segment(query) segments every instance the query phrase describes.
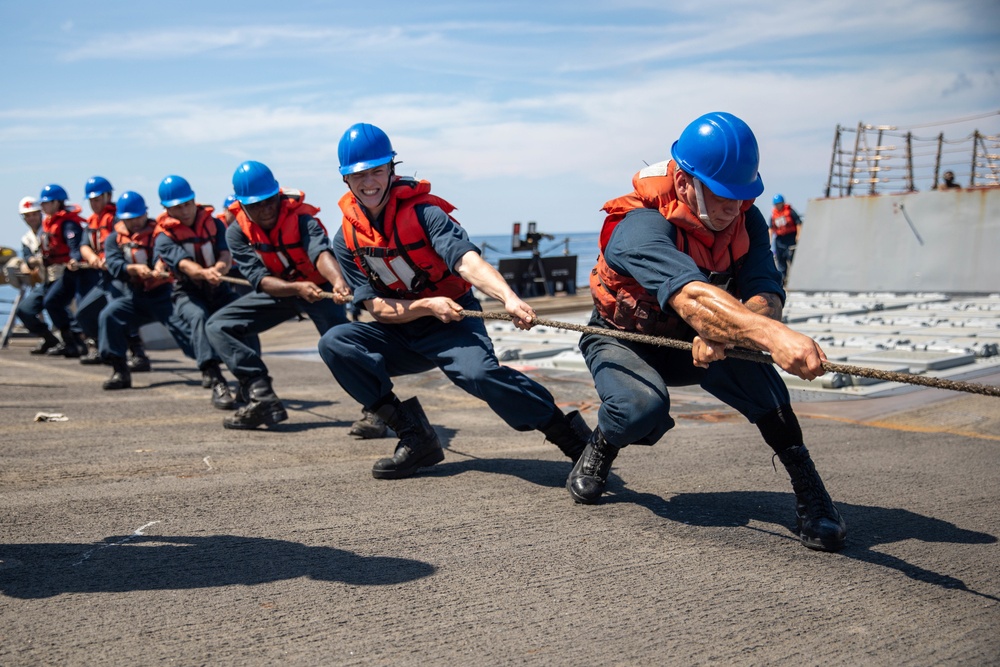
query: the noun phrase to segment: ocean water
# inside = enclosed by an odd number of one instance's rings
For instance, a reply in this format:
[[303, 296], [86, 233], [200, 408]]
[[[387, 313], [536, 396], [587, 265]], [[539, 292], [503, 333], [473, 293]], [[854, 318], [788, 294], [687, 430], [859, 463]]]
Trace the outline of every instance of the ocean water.
[[10, 314], [16, 294], [16, 291], [8, 285], [0, 285], [0, 330], [5, 325]]

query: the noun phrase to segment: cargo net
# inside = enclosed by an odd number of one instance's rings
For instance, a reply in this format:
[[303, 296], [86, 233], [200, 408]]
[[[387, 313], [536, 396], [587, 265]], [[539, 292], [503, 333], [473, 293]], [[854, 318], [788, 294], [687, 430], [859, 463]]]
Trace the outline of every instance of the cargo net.
[[[837, 125], [825, 197], [838, 197], [911, 192], [945, 188], [944, 176], [948, 171], [954, 175], [954, 183], [964, 188], [993, 187], [1000, 185], [1000, 110], [976, 116], [906, 127], [858, 123], [856, 129]], [[997, 127], [984, 132], [979, 129], [967, 130], [961, 127], [976, 122]], [[944, 126], [950, 127], [946, 135]]]

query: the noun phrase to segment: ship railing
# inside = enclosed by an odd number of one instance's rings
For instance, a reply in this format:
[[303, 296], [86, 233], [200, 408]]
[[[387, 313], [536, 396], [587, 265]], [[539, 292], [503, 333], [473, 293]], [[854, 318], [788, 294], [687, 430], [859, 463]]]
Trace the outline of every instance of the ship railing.
[[[837, 125], [824, 197], [836, 197], [906, 192], [944, 187], [943, 174], [950, 171], [955, 175], [954, 181], [964, 187], [988, 187], [1000, 185], [1000, 111], [973, 117], [907, 127], [858, 123], [855, 128]], [[978, 120], [997, 126], [995, 131], [984, 132], [977, 128], [961, 136], [947, 138], [944, 130], [932, 133], [938, 126], [967, 123]]]

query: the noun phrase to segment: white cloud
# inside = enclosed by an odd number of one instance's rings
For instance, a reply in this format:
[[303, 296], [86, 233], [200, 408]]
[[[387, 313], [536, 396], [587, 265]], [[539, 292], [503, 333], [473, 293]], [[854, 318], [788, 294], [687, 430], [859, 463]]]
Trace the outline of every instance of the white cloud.
[[[355, 21], [331, 26], [305, 17], [300, 25], [149, 29], [153, 22], [139, 23], [135, 32], [78, 33], [68, 50], [51, 52], [58, 62], [39, 61], [53, 81], [70, 80], [95, 66], [135, 85], [98, 89], [76, 96], [7, 98], [0, 106], [1, 171], [10, 176], [0, 191], [11, 202], [52, 179], [81, 184], [92, 171], [127, 177], [135, 188], [156, 183], [167, 169], [186, 174], [210, 202], [225, 195], [230, 171], [243, 158], [263, 159], [285, 180], [307, 189], [314, 200], [343, 190], [336, 175], [336, 143], [344, 129], [356, 121], [374, 122], [388, 131], [404, 163], [402, 169], [451, 188], [441, 194], [463, 200], [472, 224], [493, 225], [516, 214], [514, 206], [566, 212], [568, 226], [591, 215], [605, 198], [622, 192], [641, 164], [667, 158], [670, 144], [687, 122], [705, 111], [728, 110], [748, 120], [761, 142], [764, 184], [799, 204], [823, 191], [835, 125], [861, 122], [909, 125], [990, 111], [1000, 98], [1000, 53], [980, 46], [1000, 29], [996, 2], [854, 1], [841, 2], [726, 3], [707, 7], [704, 2], [654, 3], [633, 2], [607, 15], [604, 3], [574, 3], [572, 13], [545, 17], [546, 5], [518, 20], [486, 20], [471, 12], [441, 23], [406, 21], [373, 29]], [[185, 78], [174, 95], [163, 90], [158, 76], [179, 58]], [[496, 202], [496, 183], [515, 182], [519, 190]], [[237, 86], [236, 75], [254, 83]]]

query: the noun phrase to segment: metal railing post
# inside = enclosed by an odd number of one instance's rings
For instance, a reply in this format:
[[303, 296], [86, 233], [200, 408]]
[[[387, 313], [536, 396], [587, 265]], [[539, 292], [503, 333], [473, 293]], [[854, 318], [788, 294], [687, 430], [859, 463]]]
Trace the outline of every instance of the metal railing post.
[[857, 129], [855, 143], [849, 169], [849, 178], [846, 196], [850, 196], [853, 188], [855, 170], [855, 166], [857, 163], [857, 159], [861, 135], [864, 126], [862, 122], [859, 122]]

